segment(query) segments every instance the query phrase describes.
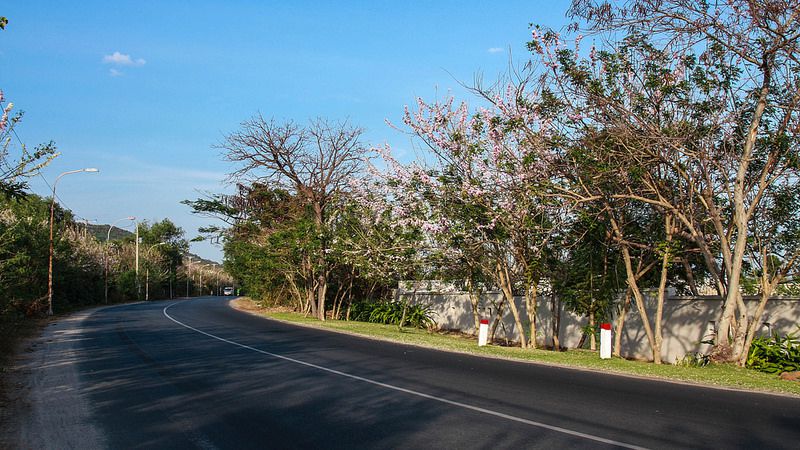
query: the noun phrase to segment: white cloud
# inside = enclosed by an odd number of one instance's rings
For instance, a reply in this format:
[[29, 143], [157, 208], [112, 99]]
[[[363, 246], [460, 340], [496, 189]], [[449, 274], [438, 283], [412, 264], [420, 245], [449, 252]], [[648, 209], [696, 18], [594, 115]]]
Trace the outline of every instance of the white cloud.
[[123, 72], [117, 69], [113, 68], [112, 67], [109, 71], [109, 73], [112, 77], [116, 77], [121, 76], [124, 74]]
[[103, 56], [103, 63], [116, 65], [117, 66], [142, 66], [146, 64], [145, 60], [141, 58], [134, 59], [130, 55], [121, 53], [116, 51], [112, 54]]
[[493, 47], [488, 49], [487, 48], [487, 52], [492, 54], [499, 53], [503, 53], [504, 51], [504, 49], [499, 47]]

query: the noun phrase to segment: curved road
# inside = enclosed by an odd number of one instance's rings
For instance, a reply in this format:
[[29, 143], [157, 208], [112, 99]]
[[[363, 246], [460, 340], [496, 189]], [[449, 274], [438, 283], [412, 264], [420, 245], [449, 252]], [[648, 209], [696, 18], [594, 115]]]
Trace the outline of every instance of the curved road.
[[[234, 310], [226, 298], [212, 297], [186, 301], [152, 302], [98, 309], [52, 326], [45, 334], [46, 364], [32, 368], [34, 424], [20, 431], [19, 447], [192, 448], [668, 448], [795, 448], [800, 440], [800, 398], [713, 389], [530, 364], [488, 359], [381, 342], [271, 321]], [[49, 371], [59, 376], [38, 376]]]

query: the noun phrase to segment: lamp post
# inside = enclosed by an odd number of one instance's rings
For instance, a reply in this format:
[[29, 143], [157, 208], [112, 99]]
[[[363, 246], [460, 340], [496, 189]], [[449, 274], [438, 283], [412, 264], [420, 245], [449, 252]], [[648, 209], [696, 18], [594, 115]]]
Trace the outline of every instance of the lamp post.
[[121, 221], [130, 220], [132, 221], [136, 219], [133, 215], [128, 217], [122, 218], [115, 221], [110, 225], [107, 233], [107, 237], [105, 251], [105, 266], [104, 273], [105, 271], [104, 290], [104, 298], [106, 305], [108, 302], [108, 258], [108, 249], [111, 231], [114, 226]]
[[138, 276], [139, 274], [139, 224], [137, 221], [135, 232], [135, 276], [137, 296], [137, 301], [141, 300], [140, 299], [140, 281]]
[[[146, 294], [145, 301], [149, 301], [149, 261], [146, 260]], [[167, 244], [166, 242], [160, 242], [158, 243], [153, 245], [149, 247], [146, 253], [148, 260], [149, 260], [150, 251], [157, 246]]]
[[99, 172], [98, 168], [86, 168], [64, 172], [57, 176], [54, 182], [52, 190], [52, 195], [50, 211], [49, 248], [48, 288], [48, 316], [53, 316], [53, 290], [52, 286], [53, 280], [53, 267], [54, 245], [53, 235], [54, 233], [54, 213], [56, 194], [56, 186], [61, 178], [66, 175], [84, 172]]
[[189, 269], [192, 261], [192, 257], [186, 257], [188, 258], [188, 262], [186, 266], [185, 265], [186, 279], [186, 294], [187, 300], [189, 297]]
[[203, 268], [207, 265], [200, 265], [199, 272], [199, 296], [202, 297], [203, 295], [203, 283], [202, 285]]
[[203, 267], [212, 266], [214, 266], [214, 264], [205, 264], [200, 267], [200, 296], [204, 295], [203, 294], [203, 287], [202, 280], [203, 270], [202, 272]]

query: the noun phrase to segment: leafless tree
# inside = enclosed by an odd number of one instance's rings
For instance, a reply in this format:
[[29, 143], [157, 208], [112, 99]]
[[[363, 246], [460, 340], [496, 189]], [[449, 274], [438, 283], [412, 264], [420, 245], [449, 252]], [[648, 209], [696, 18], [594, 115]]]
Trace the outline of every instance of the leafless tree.
[[307, 287], [314, 299], [311, 303], [313, 314], [321, 320], [325, 320], [325, 301], [330, 268], [325, 256], [328, 245], [325, 231], [331, 217], [335, 198], [348, 189], [348, 185], [353, 177], [362, 170], [366, 148], [361, 142], [363, 130], [346, 122], [333, 122], [323, 119], [317, 119], [304, 126], [292, 121], [279, 122], [274, 119], [267, 120], [260, 114], [242, 123], [238, 131], [228, 134], [218, 148], [223, 150], [225, 159], [240, 166], [230, 176], [230, 180], [238, 182], [248, 181], [260, 183], [271, 188], [283, 189], [295, 196], [310, 212], [320, 244], [319, 252], [308, 256], [305, 262]]

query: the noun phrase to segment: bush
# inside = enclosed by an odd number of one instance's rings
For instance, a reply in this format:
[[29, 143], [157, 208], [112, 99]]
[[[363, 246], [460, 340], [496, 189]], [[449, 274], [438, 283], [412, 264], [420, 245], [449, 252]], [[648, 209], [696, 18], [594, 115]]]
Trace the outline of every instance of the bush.
[[754, 339], [748, 355], [747, 367], [763, 372], [776, 374], [800, 370], [800, 341], [794, 332], [783, 337], [775, 336], [770, 338], [760, 337]]
[[711, 360], [709, 355], [704, 354], [696, 352], [686, 354], [683, 358], [676, 360], [676, 365], [683, 367], [691, 367], [695, 368], [708, 366]]
[[[400, 325], [403, 315], [403, 311], [406, 306], [404, 302], [390, 301], [380, 301], [372, 303], [361, 303], [354, 305], [351, 314], [352, 320], [374, 323], [378, 323]], [[418, 328], [431, 328], [436, 324], [432, 317], [432, 311], [430, 305], [414, 304], [415, 305], [407, 304], [406, 315], [404, 324]]]

